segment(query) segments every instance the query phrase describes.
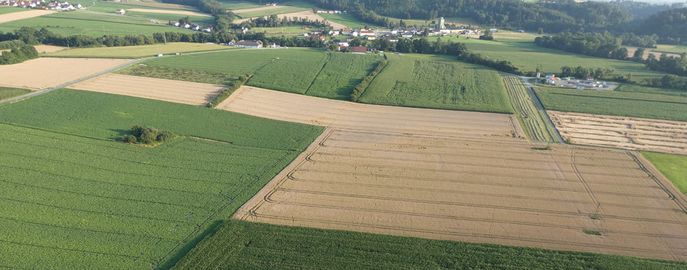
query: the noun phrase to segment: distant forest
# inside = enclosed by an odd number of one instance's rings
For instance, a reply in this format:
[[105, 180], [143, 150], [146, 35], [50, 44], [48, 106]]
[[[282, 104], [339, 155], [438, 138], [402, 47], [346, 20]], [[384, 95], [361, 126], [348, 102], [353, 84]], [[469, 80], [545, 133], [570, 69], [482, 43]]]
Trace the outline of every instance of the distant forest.
[[[469, 18], [480, 24], [497, 27], [552, 33], [567, 32], [591, 32], [634, 33], [644, 35], [656, 35], [660, 43], [687, 44], [687, 8], [681, 8], [683, 4], [663, 5], [653, 5], [636, 2], [587, 2], [577, 3], [573, 0], [560, 0], [555, 3], [527, 3], [520, 0], [305, 0], [323, 8], [346, 10], [367, 23], [393, 25], [385, 16], [404, 19], [434, 19], [439, 17], [454, 18]], [[252, 0], [256, 2], [274, 2], [274, 0]]]

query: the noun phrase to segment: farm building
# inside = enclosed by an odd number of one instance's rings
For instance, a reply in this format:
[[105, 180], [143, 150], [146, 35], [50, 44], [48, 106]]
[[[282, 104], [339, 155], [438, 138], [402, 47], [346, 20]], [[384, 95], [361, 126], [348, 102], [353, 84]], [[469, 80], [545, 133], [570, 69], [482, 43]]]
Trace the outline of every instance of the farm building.
[[350, 47], [350, 51], [353, 53], [366, 53], [368, 52], [368, 48], [365, 46], [353, 46], [355, 47]]
[[257, 41], [253, 40], [247, 40], [249, 41], [242, 40], [233, 44], [234, 46], [244, 48], [262, 48], [263, 46], [263, 42], [258, 40]]

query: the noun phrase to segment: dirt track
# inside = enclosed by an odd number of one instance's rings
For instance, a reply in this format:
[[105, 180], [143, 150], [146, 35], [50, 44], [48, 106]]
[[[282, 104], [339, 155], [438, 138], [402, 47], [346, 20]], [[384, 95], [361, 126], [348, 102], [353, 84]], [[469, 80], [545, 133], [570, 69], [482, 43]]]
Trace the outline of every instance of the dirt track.
[[19, 20], [31, 18], [50, 14], [55, 13], [55, 11], [45, 10], [27, 10], [29, 11], [11, 12], [13, 13], [1, 14], [0, 17], [0, 23], [4, 23]]
[[687, 122], [635, 118], [625, 117], [549, 111], [550, 116], [563, 137], [575, 144], [590, 145], [637, 150], [642, 150], [682, 154], [687, 154]]
[[127, 63], [130, 60], [112, 59], [97, 59], [75, 58], [37, 58], [22, 63], [10, 65], [0, 65], [0, 86], [34, 89], [43, 89], [56, 86], [81, 78]]
[[362, 105], [250, 88], [243, 88], [220, 106], [224, 109], [269, 118], [305, 123], [316, 123], [330, 127], [307, 150], [237, 212], [234, 218], [276, 224], [317, 227], [452, 240], [596, 252], [678, 260], [687, 260], [687, 215], [684, 208], [684, 200], [646, 161], [630, 152], [560, 145], [538, 150], [523, 139], [513, 138], [512, 122], [507, 115]]
[[81, 90], [123, 95], [154, 99], [194, 105], [204, 105], [220, 92], [223, 87], [218, 85], [161, 79], [117, 74], [107, 74], [95, 78], [72, 85], [70, 88]]

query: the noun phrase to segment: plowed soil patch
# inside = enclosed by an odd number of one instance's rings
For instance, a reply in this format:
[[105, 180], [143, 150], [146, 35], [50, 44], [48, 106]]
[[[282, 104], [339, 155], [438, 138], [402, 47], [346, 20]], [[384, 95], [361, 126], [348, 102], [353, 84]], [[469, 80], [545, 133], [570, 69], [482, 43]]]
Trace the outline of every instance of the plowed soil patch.
[[593, 145], [617, 148], [683, 154], [687, 154], [687, 122], [648, 119], [625, 117], [549, 111], [548, 112], [561, 135], [573, 144]]
[[39, 58], [17, 64], [9, 65], [0, 65], [0, 86], [33, 89], [41, 89], [58, 86], [105, 70], [119, 66], [128, 62], [128, 60], [110, 59], [63, 58]]
[[154, 99], [196, 105], [202, 105], [208, 102], [222, 90], [222, 86], [209, 84], [180, 81], [125, 75], [114, 74], [107, 74], [70, 86], [70, 88], [81, 90], [123, 95]]

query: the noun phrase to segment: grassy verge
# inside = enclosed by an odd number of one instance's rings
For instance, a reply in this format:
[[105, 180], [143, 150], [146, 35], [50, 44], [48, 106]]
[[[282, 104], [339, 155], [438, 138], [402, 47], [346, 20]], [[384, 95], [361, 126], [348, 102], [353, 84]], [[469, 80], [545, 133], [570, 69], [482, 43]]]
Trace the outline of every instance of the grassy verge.
[[0, 100], [22, 95], [31, 92], [30, 90], [13, 88], [0, 87]]
[[235, 269], [408, 269], [623, 269], [683, 269], [687, 266], [683, 263], [641, 259], [617, 256], [575, 252], [556, 251], [485, 244], [477, 244], [339, 231], [280, 226], [236, 221], [228, 221], [220, 230], [202, 242], [177, 264], [176, 269], [213, 269], [220, 267]]
[[643, 152], [642, 155], [646, 158], [665, 176], [684, 194], [687, 194], [687, 156], [650, 152]]

